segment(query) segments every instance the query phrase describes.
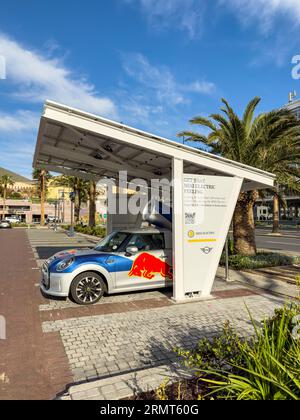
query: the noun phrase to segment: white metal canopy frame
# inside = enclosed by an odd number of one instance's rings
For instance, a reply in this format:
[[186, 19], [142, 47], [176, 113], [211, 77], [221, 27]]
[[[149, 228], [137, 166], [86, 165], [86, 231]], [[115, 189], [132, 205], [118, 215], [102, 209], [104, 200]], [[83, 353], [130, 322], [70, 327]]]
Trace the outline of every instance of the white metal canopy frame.
[[103, 177], [118, 178], [119, 171], [127, 171], [128, 179], [140, 178], [149, 181], [156, 179], [169, 179], [176, 183], [173, 192], [173, 259], [174, 281], [174, 298], [179, 301], [185, 298], [188, 290], [184, 285], [186, 268], [185, 263], [185, 222], [183, 213], [185, 194], [183, 179], [185, 174], [204, 177], [231, 178], [227, 180], [232, 187], [232, 191], [227, 193], [230, 201], [223, 224], [222, 232], [219, 236], [217, 249], [214, 260], [210, 265], [209, 273], [204, 274], [207, 278], [201, 290], [201, 297], [209, 296], [220, 257], [237, 199], [240, 191], [269, 188], [274, 185], [275, 176], [267, 172], [202, 151], [107, 119], [47, 100], [41, 119], [33, 164], [34, 168], [38, 168], [97, 181]]

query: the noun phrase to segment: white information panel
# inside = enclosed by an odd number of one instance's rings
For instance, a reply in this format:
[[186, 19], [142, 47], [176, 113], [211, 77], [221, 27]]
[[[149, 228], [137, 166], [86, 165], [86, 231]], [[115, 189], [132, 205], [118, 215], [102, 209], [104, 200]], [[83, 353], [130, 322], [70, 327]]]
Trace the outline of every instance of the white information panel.
[[205, 176], [188, 174], [184, 174], [183, 179], [183, 207], [184, 229], [184, 294], [190, 294], [194, 293], [197, 296], [204, 297], [209, 296], [212, 288], [217, 269], [238, 197], [243, 181], [241, 178], [212, 176]]

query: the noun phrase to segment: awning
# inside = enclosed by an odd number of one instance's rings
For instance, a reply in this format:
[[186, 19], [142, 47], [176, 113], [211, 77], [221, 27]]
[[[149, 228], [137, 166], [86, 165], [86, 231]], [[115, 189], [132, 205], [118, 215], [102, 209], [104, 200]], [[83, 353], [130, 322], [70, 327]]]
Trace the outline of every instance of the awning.
[[273, 186], [275, 177], [273, 174], [184, 145], [107, 119], [47, 100], [41, 119], [33, 164], [34, 168], [41, 168], [51, 171], [88, 179], [98, 180], [103, 177], [117, 177], [120, 170], [128, 171], [128, 177], [149, 180], [155, 178], [171, 178], [173, 157], [184, 161], [184, 172], [189, 173], [240, 177], [244, 179], [243, 190], [247, 190], [268, 188]]

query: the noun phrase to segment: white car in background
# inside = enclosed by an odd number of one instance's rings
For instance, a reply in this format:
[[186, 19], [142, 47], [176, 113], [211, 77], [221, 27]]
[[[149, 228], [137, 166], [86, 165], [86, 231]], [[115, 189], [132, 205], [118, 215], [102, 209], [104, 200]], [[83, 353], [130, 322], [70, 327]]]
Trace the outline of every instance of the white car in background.
[[21, 219], [20, 221], [19, 217], [15, 216], [6, 216], [4, 220], [12, 224], [17, 224], [21, 223]]

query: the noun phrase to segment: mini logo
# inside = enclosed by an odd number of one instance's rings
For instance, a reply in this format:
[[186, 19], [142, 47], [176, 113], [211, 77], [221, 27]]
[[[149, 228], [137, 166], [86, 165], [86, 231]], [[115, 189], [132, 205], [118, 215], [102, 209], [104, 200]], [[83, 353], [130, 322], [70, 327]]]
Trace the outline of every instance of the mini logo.
[[201, 248], [201, 251], [205, 254], [210, 254], [213, 249], [214, 248], [206, 247], [205, 248]]
[[196, 233], [192, 230], [191, 229], [188, 233], [188, 237], [190, 238], [194, 238], [195, 234]]

